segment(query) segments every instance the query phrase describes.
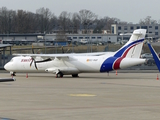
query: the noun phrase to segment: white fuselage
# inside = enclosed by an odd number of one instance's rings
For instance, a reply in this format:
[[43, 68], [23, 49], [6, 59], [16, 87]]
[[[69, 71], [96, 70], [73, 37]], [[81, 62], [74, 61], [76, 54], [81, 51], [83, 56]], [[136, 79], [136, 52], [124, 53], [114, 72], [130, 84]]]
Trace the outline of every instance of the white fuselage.
[[[115, 69], [113, 64], [116, 62], [114, 60], [119, 58], [115, 58], [107, 61], [107, 63], [105, 63], [105, 60], [107, 60], [107, 58], [112, 58], [110, 57], [105, 55], [103, 56], [70, 56], [62, 59], [58, 58], [55, 57], [52, 61], [44, 62], [40, 63], [36, 63], [38, 70], [35, 67], [35, 63], [32, 63], [31, 67], [30, 64], [32, 60], [32, 58], [28, 56], [29, 57], [23, 57], [21, 56], [12, 58], [12, 60], [5, 65], [5, 69], [9, 71], [16, 72], [46, 72], [56, 73], [57, 70], [59, 70], [63, 72], [63, 74], [76, 74], [86, 72], [90, 73], [97, 72], [108, 72]], [[118, 63], [120, 68], [126, 68], [126, 67], [135, 65], [140, 64], [145, 62], [145, 60], [143, 59], [124, 58], [123, 58], [123, 60]], [[108, 66], [111, 66], [109, 69]], [[126, 62], [127, 61], [129, 62]]]
[[96, 58], [91, 56], [88, 57], [84, 56], [78, 57], [80, 56], [74, 56], [72, 57], [60, 59], [56, 58], [54, 60], [47, 62], [40, 63], [36, 63], [38, 70], [35, 67], [34, 63], [33, 63], [30, 68], [30, 64], [32, 59], [31, 57], [14, 57], [13, 60], [8, 63], [7, 63], [5, 67], [10, 66], [9, 70], [11, 71], [18, 72], [45, 72], [46, 69], [53, 68], [61, 68], [65, 67], [66, 69], [69, 68], [75, 68], [80, 72], [98, 72], [100, 71], [100, 67], [104, 59], [101, 58], [103, 57], [96, 56]]

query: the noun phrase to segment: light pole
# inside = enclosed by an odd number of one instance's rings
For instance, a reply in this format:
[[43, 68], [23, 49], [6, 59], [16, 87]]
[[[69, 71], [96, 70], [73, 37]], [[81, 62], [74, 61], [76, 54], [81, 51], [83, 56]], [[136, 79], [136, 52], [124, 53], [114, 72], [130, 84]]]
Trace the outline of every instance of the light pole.
[[44, 36], [45, 44], [44, 42], [45, 48], [45, 55], [46, 53], [46, 37], [45, 39], [46, 32], [44, 30]]
[[89, 33], [90, 35], [89, 30], [89, 25], [93, 24], [91, 22], [87, 22], [89, 23], [86, 23], [87, 27], [87, 36], [88, 46], [87, 44], [88, 48], [87, 46], [87, 52], [92, 52], [92, 39], [90, 39], [90, 37]]

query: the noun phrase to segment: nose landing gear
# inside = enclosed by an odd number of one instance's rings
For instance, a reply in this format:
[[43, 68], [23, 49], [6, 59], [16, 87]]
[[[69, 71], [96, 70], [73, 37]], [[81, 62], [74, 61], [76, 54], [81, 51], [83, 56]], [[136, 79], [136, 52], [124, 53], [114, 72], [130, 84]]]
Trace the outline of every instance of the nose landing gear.
[[11, 76], [16, 76], [16, 72], [10, 72]]

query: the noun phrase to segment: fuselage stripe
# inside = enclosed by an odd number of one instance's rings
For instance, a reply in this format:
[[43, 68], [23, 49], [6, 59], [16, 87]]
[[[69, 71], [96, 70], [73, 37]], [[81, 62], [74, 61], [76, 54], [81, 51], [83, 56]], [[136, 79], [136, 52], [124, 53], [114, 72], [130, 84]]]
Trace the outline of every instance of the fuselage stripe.
[[116, 60], [113, 65], [113, 69], [119, 69], [120, 68], [120, 64], [121, 62], [126, 56], [129, 51], [132, 47], [136, 46], [136, 44], [135, 44], [131, 46], [125, 51], [124, 51], [123, 55], [117, 59]]
[[108, 72], [116, 69], [120, 69], [120, 65], [121, 61], [125, 58], [130, 50], [130, 49], [139, 44], [143, 42], [144, 40], [145, 39], [141, 39], [130, 43], [119, 50], [115, 53], [116, 54], [106, 59], [102, 64], [100, 70], [100, 72]]
[[144, 41], [144, 39], [140, 39], [142, 40], [135, 41], [127, 45], [118, 51], [114, 56], [115, 57], [122, 57], [122, 56], [127, 49], [135, 44], [138, 44]]

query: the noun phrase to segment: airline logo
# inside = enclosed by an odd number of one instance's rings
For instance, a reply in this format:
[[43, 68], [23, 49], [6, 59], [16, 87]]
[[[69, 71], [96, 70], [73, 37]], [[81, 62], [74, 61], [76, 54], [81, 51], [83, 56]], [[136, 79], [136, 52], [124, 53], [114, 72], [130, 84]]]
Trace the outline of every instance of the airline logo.
[[89, 62], [98, 61], [98, 59], [88, 59], [85, 61]]
[[31, 62], [32, 60], [32, 58], [28, 59], [21, 59], [21, 62]]

